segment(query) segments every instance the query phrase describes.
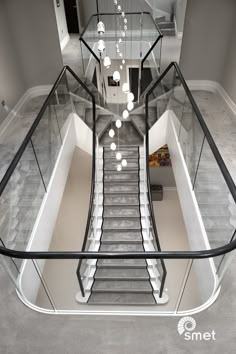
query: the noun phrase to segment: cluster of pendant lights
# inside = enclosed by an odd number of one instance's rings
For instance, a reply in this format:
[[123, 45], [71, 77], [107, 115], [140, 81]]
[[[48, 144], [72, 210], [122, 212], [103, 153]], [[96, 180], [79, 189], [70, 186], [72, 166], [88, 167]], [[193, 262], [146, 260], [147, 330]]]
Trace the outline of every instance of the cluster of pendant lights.
[[[129, 117], [129, 113], [134, 107], [134, 97], [133, 93], [129, 89], [129, 85], [126, 81], [122, 86], [122, 90], [127, 96], [127, 109], [124, 110], [122, 114], [123, 119], [127, 119]], [[114, 4], [116, 7], [118, 13], [123, 19], [124, 26], [121, 32], [121, 37], [126, 37], [127, 25], [128, 22], [124, 11], [122, 11], [121, 5], [119, 5], [117, 0], [113, 0]], [[123, 167], [127, 167], [127, 161], [124, 159], [122, 159], [122, 154], [118, 151], [116, 154], [116, 159], [120, 162], [117, 166], [117, 171], [121, 171]], [[125, 58], [124, 60], [123, 55], [120, 51], [119, 46], [122, 42], [122, 38], [120, 37], [116, 44], [116, 52], [121, 59], [120, 70], [122, 70], [125, 63]], [[102, 36], [105, 32], [105, 26], [103, 22], [99, 21], [97, 25], [97, 30], [98, 34]], [[101, 53], [105, 51], [105, 43], [103, 39], [98, 40], [98, 51]], [[106, 55], [103, 60], [103, 64], [105, 68], [109, 68], [111, 65], [111, 61], [110, 57]], [[113, 79], [117, 84], [120, 80], [120, 72], [116, 69], [113, 74]], [[117, 129], [120, 129], [122, 125], [121, 119], [117, 119], [115, 123]], [[111, 128], [109, 131], [109, 135], [112, 139], [115, 135], [115, 131]], [[111, 150], [114, 151], [116, 150], [116, 145], [113, 141], [110, 146]]]

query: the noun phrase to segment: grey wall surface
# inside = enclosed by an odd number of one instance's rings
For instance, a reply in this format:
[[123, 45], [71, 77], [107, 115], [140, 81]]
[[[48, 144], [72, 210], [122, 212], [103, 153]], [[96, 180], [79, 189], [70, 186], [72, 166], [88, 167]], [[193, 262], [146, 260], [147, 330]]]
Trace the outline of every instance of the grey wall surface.
[[236, 0], [197, 0], [188, 0], [187, 3], [184, 30], [180, 60], [180, 66], [186, 79], [209, 80], [220, 82], [224, 68], [226, 54], [228, 47], [228, 41], [230, 37], [232, 29], [232, 26], [235, 20], [236, 8]]
[[[231, 34], [230, 39], [226, 53], [225, 63], [224, 64], [224, 68], [220, 82], [223, 87], [234, 102], [236, 103], [236, 22], [234, 21], [232, 33]], [[236, 13], [236, 1], [235, 3], [235, 15]]]
[[[19, 60], [19, 58], [16, 52], [15, 45], [9, 25], [6, 19], [5, 1], [1, 1], [0, 4], [0, 102], [5, 101], [9, 108], [13, 108], [18, 100], [22, 96], [26, 89], [26, 84], [24, 78], [22, 74], [22, 69]], [[0, 104], [0, 125], [4, 119], [7, 115], [6, 111], [2, 107]]]
[[168, 166], [164, 167], [150, 167], [150, 178], [151, 184], [159, 184], [163, 186], [164, 187], [176, 187], [176, 185], [172, 167], [166, 167]]
[[62, 58], [60, 48], [56, 19], [53, 1], [49, 0], [23, 0], [19, 1], [13, 0], [5, 0], [8, 19], [16, 45], [16, 49], [22, 66], [27, 88], [39, 85], [50, 84], [54, 82], [62, 66]]

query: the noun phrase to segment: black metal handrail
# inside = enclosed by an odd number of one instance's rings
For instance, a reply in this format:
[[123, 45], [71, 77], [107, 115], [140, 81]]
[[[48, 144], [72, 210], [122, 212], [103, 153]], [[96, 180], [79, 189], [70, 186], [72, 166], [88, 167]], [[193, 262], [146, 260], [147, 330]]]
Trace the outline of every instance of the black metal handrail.
[[[168, 251], [134, 252], [99, 252], [77, 251], [72, 252], [34, 251], [20, 251], [7, 248], [0, 246], [0, 254], [8, 257], [20, 259], [75, 259], [79, 260], [86, 259], [166, 259], [200, 259], [216, 257], [230, 252], [236, 249], [236, 239], [223, 246], [212, 249], [193, 251]], [[173, 62], [167, 68], [161, 75], [146, 96], [146, 105], [148, 102], [148, 97], [165, 76], [168, 71], [175, 66], [186, 93], [192, 105], [205, 134], [207, 139], [231, 193], [236, 202], [236, 187], [229, 173], [209, 131], [197, 106], [187, 85], [177, 64]], [[16, 166], [24, 152], [27, 145], [30, 140], [46, 109], [48, 104], [60, 82], [61, 78], [67, 69], [80, 83], [83, 88], [89, 93], [91, 93], [84, 84], [68, 66], [65, 66], [61, 72], [53, 87], [45, 101], [39, 113], [17, 152], [3, 178], [0, 184], [0, 195], [1, 195], [15, 169]], [[88, 216], [92, 214], [90, 208]], [[90, 223], [89, 217], [87, 224], [88, 226]], [[85, 228], [89, 230], [89, 226]]]
[[144, 63], [147, 58], [151, 52], [152, 52], [154, 48], [160, 40], [161, 39], [163, 38], [163, 34], [160, 34], [154, 42], [153, 44], [145, 55], [141, 61], [141, 70], [143, 70]]

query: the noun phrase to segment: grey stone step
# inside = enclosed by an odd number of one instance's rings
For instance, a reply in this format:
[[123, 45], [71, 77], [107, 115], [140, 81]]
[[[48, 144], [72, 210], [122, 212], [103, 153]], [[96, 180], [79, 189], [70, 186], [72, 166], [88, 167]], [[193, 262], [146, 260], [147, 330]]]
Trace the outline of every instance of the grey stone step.
[[146, 133], [146, 126], [145, 119], [144, 115], [135, 114], [131, 114], [130, 117], [131, 120], [134, 125], [140, 134], [145, 135]]
[[139, 218], [106, 218], [106, 216], [103, 220], [103, 226], [102, 224], [103, 230], [140, 230], [141, 227], [140, 220]]
[[102, 242], [103, 244], [107, 243], [111, 244], [114, 243], [118, 243], [120, 244], [128, 242], [129, 243], [135, 243], [139, 244], [142, 243], [142, 235], [140, 231], [131, 230], [129, 231], [108, 231], [104, 230], [102, 236]]
[[138, 159], [139, 155], [138, 149], [134, 148], [132, 151], [132, 149], [128, 149], [124, 147], [125, 148], [119, 147], [119, 150], [118, 146], [116, 151], [106, 150], [104, 152], [104, 157], [105, 159], [114, 158], [115, 160], [116, 156], [116, 153], [119, 151], [121, 152], [122, 156], [122, 158], [126, 158], [126, 159], [130, 158], [134, 158]]
[[97, 269], [96, 273], [95, 274], [95, 279], [102, 280], [109, 280], [107, 279], [116, 280], [149, 280], [149, 275], [146, 269], [137, 269], [133, 268], [129, 269], [122, 269], [112, 268], [110, 269], [106, 268], [104, 269]]
[[212, 228], [206, 230], [208, 236], [209, 242], [214, 241], [212, 240], [219, 242], [221, 246], [227, 244], [230, 240], [233, 234], [234, 230], [228, 230]]
[[126, 293], [119, 294], [110, 292], [109, 294], [105, 293], [95, 293], [91, 294], [91, 295], [88, 302], [92, 305], [135, 305], [139, 306], [144, 305], [156, 305], [155, 299], [154, 298], [152, 294]]
[[176, 32], [175, 34], [175, 29], [173, 28], [168, 29], [170, 28], [164, 28], [166, 29], [162, 28], [161, 31], [164, 36], [175, 36]]
[[146, 268], [147, 265], [145, 259], [99, 259], [97, 263], [97, 267], [104, 268], [111, 268], [109, 267], [116, 268], [114, 267], [119, 268]]
[[122, 183], [114, 183], [105, 182], [104, 185], [104, 193], [106, 194], [110, 194], [108, 193], [114, 194], [119, 193], [117, 194], [128, 193], [139, 193], [139, 184], [135, 182], [128, 182], [126, 184]]
[[207, 205], [209, 204], [199, 204], [200, 211], [202, 216], [226, 216], [230, 217], [230, 212], [228, 208], [224, 205], [219, 205], [213, 204]]
[[233, 227], [230, 223], [230, 218], [226, 216], [202, 216], [205, 228], [208, 229], [214, 228], [227, 230], [231, 230]]
[[143, 252], [144, 250], [143, 245], [141, 244], [126, 243], [120, 244], [104, 244], [102, 243], [99, 250], [101, 252]]
[[227, 197], [226, 199], [225, 193], [219, 192], [211, 193], [211, 194], [203, 192], [197, 191], [195, 191], [196, 198], [199, 204], [216, 204], [228, 206]]
[[162, 22], [166, 20], [166, 17], [164, 16], [159, 16], [155, 18], [155, 21], [158, 25], [161, 21]]
[[161, 30], [164, 29], [174, 29], [175, 27], [175, 26], [174, 22], [169, 21], [165, 21], [161, 22], [162, 21], [158, 22], [158, 25]]
[[104, 205], [122, 205], [120, 206], [127, 205], [139, 205], [139, 196], [136, 194], [138, 193], [132, 194], [124, 194], [126, 195], [112, 194], [112, 193], [104, 196]]
[[104, 180], [105, 182], [114, 181], [124, 182], [128, 181], [137, 182], [139, 181], [139, 173], [135, 171], [131, 172], [127, 172], [123, 170], [123, 171], [118, 172], [116, 171], [105, 171], [104, 174]]
[[103, 216], [108, 217], [140, 217], [140, 210], [138, 206], [106, 206], [104, 207]]
[[95, 280], [93, 285], [92, 287], [92, 291], [93, 293], [98, 292], [106, 292], [104, 293], [112, 292], [116, 292], [123, 293], [121, 292], [140, 293], [152, 293], [153, 290], [149, 281], [135, 280], [134, 281], [130, 280], [129, 281], [123, 280], [100, 280]]
[[[115, 171], [117, 170], [117, 166], [119, 163], [119, 161], [115, 160], [105, 160], [104, 166], [104, 170], [107, 171], [111, 171], [109, 170]], [[139, 168], [139, 163], [136, 159], [134, 160], [127, 160], [127, 167], [123, 168], [124, 171], [133, 170], [138, 170]]]

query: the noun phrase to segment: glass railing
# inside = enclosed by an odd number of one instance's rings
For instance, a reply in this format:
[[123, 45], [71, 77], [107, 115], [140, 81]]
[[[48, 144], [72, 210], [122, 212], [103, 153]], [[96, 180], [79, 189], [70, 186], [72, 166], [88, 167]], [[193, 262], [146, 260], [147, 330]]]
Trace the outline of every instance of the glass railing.
[[[30, 307], [43, 312], [52, 313], [89, 313], [89, 305], [79, 302], [93, 278], [90, 272], [86, 272], [86, 267], [95, 268], [96, 261], [122, 259], [152, 260], [156, 262], [162, 280], [164, 273], [160, 263], [165, 262], [166, 278], [161, 288], [168, 293], [169, 301], [161, 305], [145, 307], [145, 313], [168, 314], [186, 314], [200, 311], [211, 305], [218, 295], [222, 280], [233, 256], [233, 251], [236, 247], [235, 232], [221, 240], [220, 247], [216, 248], [212, 242], [212, 247], [180, 248], [178, 243], [169, 242], [172, 248], [156, 244], [153, 250], [142, 252], [99, 252], [90, 246], [94, 240], [93, 228], [97, 223], [98, 210], [96, 193], [99, 180], [96, 170], [95, 158], [98, 147], [96, 143], [96, 109], [94, 97], [67, 66], [63, 70], [9, 167], [0, 184], [0, 193], [3, 205], [1, 216], [1, 261], [16, 287], [20, 298]], [[91, 192], [87, 222], [83, 245], [78, 250], [64, 251], [46, 250], [36, 245], [31, 248], [30, 232], [34, 223], [27, 222], [28, 230], [21, 226], [31, 211], [32, 218], [39, 211], [40, 204], [47, 194], [51, 183], [50, 175], [63, 143], [64, 130], [69, 121], [65, 114], [60, 111], [60, 104], [67, 112], [74, 112], [75, 107], [68, 108], [73, 98], [77, 104], [76, 111], [80, 109], [79, 101], [72, 95], [68, 94], [68, 84], [64, 74], [73, 76], [83, 88], [85, 97], [81, 99], [81, 105], [88, 100], [87, 94], [90, 95], [92, 113], [93, 149]], [[203, 172], [203, 181], [208, 177], [204, 173], [204, 159], [205, 154], [214, 171], [214, 178], [217, 170], [224, 177], [221, 181], [227, 189], [232, 204], [236, 199], [236, 188], [192, 96], [176, 63], [172, 63], [160, 77], [146, 97], [146, 111], [148, 119], [149, 102], [150, 96], [162, 82], [171, 69], [176, 71], [175, 85], [171, 91], [171, 97], [162, 102], [162, 110], [166, 101], [165, 108], [172, 117], [172, 121], [175, 128], [184, 161], [196, 200], [199, 198], [197, 189], [202, 182], [199, 178]], [[150, 236], [155, 236], [155, 222], [148, 179], [149, 172], [146, 168], [147, 193], [150, 217], [147, 221]], [[144, 307], [135, 306], [122, 311], [129, 313], [144, 311]], [[146, 157], [149, 153], [149, 137], [147, 124], [146, 141]], [[194, 241], [198, 244], [200, 236], [196, 228]], [[90, 309], [93, 313], [102, 311], [100, 306]], [[20, 243], [14, 244], [14, 230], [17, 239], [20, 235]], [[46, 234], [43, 230], [39, 239], [43, 240]], [[171, 233], [170, 237], [176, 241], [177, 235]], [[13, 208], [15, 202], [20, 200], [17, 209]], [[14, 219], [20, 211], [18, 224]], [[40, 150], [40, 138], [45, 150]], [[18, 174], [24, 177], [24, 184]], [[78, 272], [78, 263], [82, 264]], [[29, 174], [29, 163], [32, 167]], [[59, 84], [65, 80], [65, 85]], [[110, 306], [107, 311], [112, 311]], [[196, 133], [196, 139], [192, 139]]]
[[[82, 49], [85, 77], [94, 83], [95, 74], [97, 78], [97, 88], [102, 95], [106, 95], [106, 91], [111, 91], [107, 81], [107, 69], [111, 77], [115, 70], [119, 70], [121, 75], [121, 83], [126, 82], [130, 82], [130, 88], [135, 94], [135, 101], [139, 101], [139, 97], [158, 76], [160, 71], [161, 57], [162, 34], [149, 12], [126, 12], [125, 16], [127, 20], [127, 29], [124, 33], [124, 19], [119, 12], [115, 13], [106, 13], [96, 14], [91, 17], [80, 38]], [[98, 21], [102, 21], [105, 25], [105, 34], [98, 34], [97, 29], [97, 25]], [[103, 60], [105, 56], [109, 56], [111, 60], [111, 66], [109, 69], [103, 68]], [[137, 70], [138, 74], [136, 75], [138, 79], [132, 88], [131, 70]], [[105, 44], [105, 50], [101, 54], [98, 50], [98, 40], [103, 40]], [[126, 95], [119, 95], [119, 104], [126, 103]], [[109, 103], [113, 103], [114, 98], [113, 94], [106, 96]], [[118, 52], [114, 43], [120, 39]], [[125, 64], [122, 64], [122, 59], [125, 59]], [[124, 68], [120, 69], [121, 64]], [[105, 82], [102, 81], [105, 77]]]

